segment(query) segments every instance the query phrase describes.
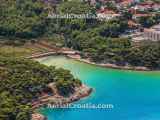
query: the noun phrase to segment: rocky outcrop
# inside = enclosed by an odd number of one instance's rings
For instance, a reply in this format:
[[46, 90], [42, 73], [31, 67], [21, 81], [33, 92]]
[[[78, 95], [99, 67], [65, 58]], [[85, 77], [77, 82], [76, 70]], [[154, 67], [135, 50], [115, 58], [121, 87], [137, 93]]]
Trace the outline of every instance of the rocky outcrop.
[[50, 89], [51, 87], [53, 91], [54, 89], [53, 93], [54, 91], [54, 95], [46, 95], [39, 98], [38, 100], [33, 103], [32, 104], [32, 108], [35, 109], [40, 107], [47, 106], [47, 104], [58, 105], [62, 105], [74, 102], [79, 100], [90, 95], [93, 89], [83, 84], [79, 87], [77, 87], [75, 88], [75, 92], [69, 96], [67, 97], [62, 96], [57, 93], [55, 87], [53, 83], [51, 83], [50, 85], [49, 83]]
[[37, 113], [33, 113], [35, 114], [32, 114], [32, 120], [47, 120], [47, 118], [41, 114]]

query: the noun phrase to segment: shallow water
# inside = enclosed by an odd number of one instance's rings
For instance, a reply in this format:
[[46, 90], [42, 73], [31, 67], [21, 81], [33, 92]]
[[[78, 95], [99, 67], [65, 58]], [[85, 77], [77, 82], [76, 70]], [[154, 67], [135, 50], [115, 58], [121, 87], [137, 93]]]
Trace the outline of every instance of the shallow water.
[[72, 59], [67, 58], [63, 56], [52, 56], [38, 59], [41, 63], [48, 65], [52, 65], [57, 67], [61, 67], [70, 70], [75, 77], [80, 79], [84, 83], [93, 88], [94, 88], [94, 92], [88, 97], [76, 103], [85, 103], [100, 104], [98, 103], [107, 104], [113, 104], [115, 108], [111, 109], [56, 109], [52, 109], [42, 108], [40, 112], [48, 117], [48, 120], [105, 120], [160, 120], [160, 72], [140, 72], [124, 70], [117, 70], [108, 68], [104, 68], [76, 61]]

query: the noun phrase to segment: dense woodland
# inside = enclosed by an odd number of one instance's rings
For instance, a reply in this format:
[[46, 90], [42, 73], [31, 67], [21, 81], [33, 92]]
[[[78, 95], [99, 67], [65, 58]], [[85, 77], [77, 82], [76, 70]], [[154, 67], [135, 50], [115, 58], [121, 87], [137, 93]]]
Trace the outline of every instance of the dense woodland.
[[48, 83], [55, 82], [57, 88], [60, 94], [65, 96], [73, 93], [74, 91], [74, 87], [77, 87], [81, 85], [81, 83], [78, 79], [74, 79], [74, 78], [70, 73], [69, 71], [62, 69], [55, 69], [55, 67], [49, 67], [45, 66], [33, 61], [24, 59], [2, 56], [1, 54], [0, 61], [0, 100], [1, 98], [0, 105], [0, 120], [30, 120], [30, 116], [32, 112], [31, 107], [31, 101], [36, 99], [40, 96], [42, 91], [45, 91], [49, 88], [47, 87]]
[[45, 29], [45, 19], [47, 15], [46, 12], [45, 8], [43, 3], [37, 0], [1, 0], [0, 9], [0, 35], [8, 37], [15, 37], [26, 38], [30, 38], [37, 37], [44, 33]]
[[[86, 2], [74, 1], [67, 2], [63, 2], [55, 7], [51, 6], [49, 7], [41, 1], [37, 0], [11, 0], [9, 1], [3, 0], [0, 6], [1, 11], [0, 14], [1, 18], [0, 23], [0, 35], [4, 37], [10, 38], [12, 42], [18, 39], [24, 39], [27, 41], [33, 38], [45, 37], [46, 38], [54, 41], [56, 39], [55, 43], [59, 43], [63, 46], [69, 47], [77, 50], [81, 51], [83, 56], [88, 55], [94, 62], [111, 63], [122, 65], [145, 66], [154, 69], [158, 69], [160, 59], [159, 54], [159, 50], [160, 44], [143, 44], [138, 47], [133, 46], [131, 40], [128, 38], [120, 38], [120, 35], [127, 31], [129, 29], [127, 24], [128, 16], [126, 12], [122, 17], [108, 21], [100, 21], [96, 19], [58, 19], [48, 18], [47, 15], [50, 11], [62, 15], [67, 13], [78, 14], [86, 14], [95, 15], [95, 7], [91, 6]], [[143, 18], [139, 19], [139, 23], [143, 26], [148, 27], [160, 21], [160, 18], [157, 14], [155, 17]]]
[[[160, 69], [160, 43], [145, 43], [138, 46], [134, 46], [129, 38], [120, 38], [121, 34], [128, 30], [127, 18], [126, 15], [120, 18], [107, 21], [100, 21], [96, 19], [52, 19], [47, 17], [49, 11], [53, 10], [52, 7], [49, 7], [40, 0], [1, 0], [0, 7], [0, 33], [1, 41], [8, 43], [9, 42], [13, 45], [12, 43], [19, 41], [25, 40], [25, 42], [35, 39], [44, 38], [42, 37], [52, 40], [58, 40], [63, 46], [72, 48], [81, 52], [83, 57], [90, 57], [93, 62], [100, 63], [113, 63], [119, 65], [144, 66], [148, 67], [152, 69]], [[31, 111], [32, 113], [30, 102], [35, 99], [40, 95], [40, 91], [44, 90], [49, 82], [55, 82], [60, 94], [67, 95], [73, 92], [75, 86], [82, 84], [79, 80], [73, 78], [69, 71], [61, 69], [55, 69], [55, 67], [47, 67], [36, 62], [19, 58], [11, 57], [0, 55], [0, 109], [0, 116], [0, 120], [30, 120]], [[57, 14], [73, 13], [78, 14], [84, 13], [88, 13], [95, 16], [95, 8], [91, 7], [88, 3], [76, 1], [72, 2], [64, 2], [58, 5], [54, 10]], [[156, 17], [154, 18], [150, 18], [147, 23], [145, 18], [143, 18], [139, 21], [142, 25], [147, 27], [156, 23], [160, 19]]]

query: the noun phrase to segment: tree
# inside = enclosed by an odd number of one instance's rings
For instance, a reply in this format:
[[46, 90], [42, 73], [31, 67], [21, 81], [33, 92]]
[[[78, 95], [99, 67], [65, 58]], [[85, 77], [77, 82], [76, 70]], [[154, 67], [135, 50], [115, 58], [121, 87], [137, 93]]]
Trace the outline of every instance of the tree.
[[47, 14], [45, 12], [43, 3], [37, 0], [31, 1], [33, 0], [9, 0], [11, 1], [2, 0], [1, 3], [0, 7], [2, 11], [1, 13], [0, 30], [0, 35], [10, 37], [30, 38], [37, 37], [43, 34], [45, 29], [45, 19]]
[[0, 67], [0, 107], [0, 120], [29, 120], [31, 119], [32, 109], [31, 102], [39, 97], [41, 92], [43, 92], [48, 88], [48, 84], [54, 82], [57, 86], [58, 84], [58, 89], [59, 93], [64, 93], [61, 95], [68, 95], [73, 93], [75, 88], [75, 87], [79, 87], [81, 84], [80, 80], [74, 78], [70, 73], [70, 71], [62, 69], [57, 69], [53, 66], [49, 67], [46, 66], [34, 61], [26, 59], [12, 57], [0, 55], [0, 66], [4, 66], [2, 67], [4, 68]]

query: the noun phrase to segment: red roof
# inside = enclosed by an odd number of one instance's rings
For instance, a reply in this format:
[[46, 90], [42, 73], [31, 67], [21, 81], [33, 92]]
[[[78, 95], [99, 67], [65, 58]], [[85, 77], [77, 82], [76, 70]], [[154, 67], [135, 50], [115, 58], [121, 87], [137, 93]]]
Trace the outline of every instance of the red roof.
[[102, 10], [98, 10], [97, 13], [99, 13], [110, 14], [114, 14], [116, 13], [112, 10], [106, 9], [100, 9]]
[[134, 0], [122, 0], [121, 4], [125, 6], [126, 6], [134, 2]]

